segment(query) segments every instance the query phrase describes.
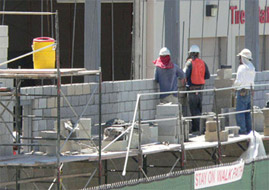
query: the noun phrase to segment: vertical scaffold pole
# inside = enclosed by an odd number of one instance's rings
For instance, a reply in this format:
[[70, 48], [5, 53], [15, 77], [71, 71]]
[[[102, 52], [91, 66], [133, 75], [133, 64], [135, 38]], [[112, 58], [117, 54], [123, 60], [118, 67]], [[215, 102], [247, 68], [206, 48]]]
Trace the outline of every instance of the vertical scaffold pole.
[[250, 95], [251, 99], [251, 115], [252, 121], [251, 119], [252, 123], [251, 122], [252, 125], [252, 129], [254, 137], [255, 137], [255, 132], [254, 134], [255, 129], [254, 122], [255, 124], [254, 117], [254, 99], [253, 95], [254, 97], [254, 92], [253, 85], [251, 85]]
[[98, 168], [99, 166], [98, 181], [99, 185], [101, 185], [102, 171], [102, 161], [101, 156], [102, 146], [101, 142], [102, 138], [101, 140], [102, 130], [102, 114], [101, 116], [102, 110], [101, 111], [102, 105], [102, 75], [101, 68], [99, 68], [99, 153]]
[[221, 155], [222, 155], [221, 150], [220, 134], [220, 128], [218, 114], [217, 99], [217, 93], [215, 88], [214, 90], [214, 101], [215, 107], [216, 117], [217, 131], [218, 147], [218, 164], [222, 163], [221, 162], [221, 158], [222, 160]]
[[[16, 143], [19, 144], [20, 142], [21, 128], [20, 105], [20, 83], [19, 79], [16, 78], [15, 80], [16, 82], [16, 103], [15, 108], [16, 108], [15, 112], [16, 128]], [[16, 168], [16, 190], [19, 190], [20, 188], [20, 184], [18, 182], [20, 179], [20, 167]], [[20, 154], [20, 152], [21, 146], [18, 146], [18, 152], [16, 153]]]
[[181, 147], [181, 167], [182, 171], [184, 169], [185, 155], [184, 137], [183, 122], [182, 115], [183, 117], [182, 110], [182, 106], [180, 102], [180, 92], [178, 87], [178, 107], [179, 111], [178, 120], [179, 130], [180, 134], [179, 135]]
[[60, 176], [61, 172], [60, 156], [60, 117], [61, 119], [60, 110], [60, 106], [61, 88], [61, 84], [60, 65], [60, 54], [59, 47], [60, 49], [59, 40], [59, 24], [58, 15], [58, 11], [56, 11], [55, 18], [55, 22], [56, 40], [56, 57], [57, 75], [57, 148], [56, 146], [57, 154], [57, 189], [60, 190]]
[[138, 150], [138, 163], [139, 167], [138, 178], [142, 177], [140, 176], [140, 172], [143, 166], [143, 158], [141, 146], [141, 99], [139, 99], [138, 108], [138, 129], [139, 135]]

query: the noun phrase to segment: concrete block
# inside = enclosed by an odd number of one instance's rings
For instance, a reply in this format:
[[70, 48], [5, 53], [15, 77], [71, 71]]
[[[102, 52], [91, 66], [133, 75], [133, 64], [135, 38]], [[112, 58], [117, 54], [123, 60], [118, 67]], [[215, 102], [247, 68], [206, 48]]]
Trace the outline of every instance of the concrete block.
[[[83, 112], [84, 108], [84, 106], [77, 106], [75, 107], [74, 108], [75, 112], [79, 115]], [[75, 116], [74, 114], [73, 116]]]
[[231, 87], [234, 83], [234, 79], [215, 79], [214, 84], [215, 87], [218, 88]]
[[118, 102], [118, 93], [110, 93], [109, 96], [109, 101], [110, 103], [114, 103]]
[[87, 95], [81, 95], [83, 96], [79, 96], [79, 105], [83, 105], [86, 106], [88, 100], [87, 99]]
[[146, 144], [151, 143], [158, 142], [158, 127], [156, 126], [149, 126], [149, 124], [142, 124], [141, 127], [142, 133], [141, 138], [142, 144]]
[[264, 125], [268, 126], [269, 124], [269, 109], [267, 110], [262, 110], [264, 117]]
[[206, 132], [213, 132], [217, 131], [217, 122], [215, 121], [207, 121], [206, 124]]
[[38, 106], [38, 108], [46, 108], [47, 104], [47, 99], [43, 98], [42, 98], [37, 101], [39, 101]]
[[136, 101], [137, 99], [137, 93], [132, 91], [128, 92], [128, 100], [131, 101]]
[[91, 118], [81, 118], [78, 124], [79, 124], [78, 130], [76, 130], [76, 134], [78, 138], [91, 138]]
[[53, 108], [52, 110], [51, 108], [51, 116], [56, 117], [58, 112], [57, 113], [57, 108]]
[[130, 112], [128, 111], [134, 111], [133, 103], [131, 102], [125, 102], [124, 105], [124, 111]]
[[239, 126], [228, 126], [224, 128], [226, 129], [225, 130], [229, 131], [228, 132], [228, 134], [233, 134], [234, 137], [238, 137], [239, 136], [239, 132], [240, 128]]
[[[126, 140], [118, 141], [115, 142], [108, 147], [105, 151], [125, 151], [127, 149], [128, 143], [128, 137]], [[138, 134], [139, 133], [135, 132], [134, 131], [131, 144], [130, 148], [132, 149], [136, 149], [138, 146]], [[102, 148], [103, 148], [111, 142], [112, 141], [102, 141]]]
[[[141, 118], [143, 120], [147, 120], [151, 117], [148, 116], [150, 116], [150, 112], [148, 111], [142, 111]], [[131, 111], [131, 113], [132, 113], [132, 112]]]
[[0, 58], [3, 60], [1, 61], [5, 60], [6, 61], [8, 56], [7, 51], [8, 53], [7, 48], [1, 48], [0, 46]]
[[158, 136], [158, 141], [161, 142], [167, 142], [171, 144], [178, 144], [180, 141], [180, 139], [175, 136]]
[[121, 95], [121, 100], [118, 101], [129, 101], [130, 100], [129, 97], [129, 92], [128, 91], [125, 91], [120, 93]]
[[52, 108], [57, 107], [56, 104], [56, 98], [54, 97], [50, 98], [48, 98], [47, 101], [47, 108]]
[[[102, 97], [102, 103], [103, 103], [106, 104], [104, 103], [109, 103], [109, 94], [103, 94]], [[98, 100], [100, 99], [98, 98], [97, 98]]]
[[[68, 119], [61, 119], [60, 122], [60, 133], [63, 137], [67, 137], [69, 134], [69, 132], [66, 128], [66, 127], [71, 128], [73, 128], [73, 126], [70, 120]], [[57, 121], [54, 121], [54, 131], [57, 132]], [[53, 135], [52, 131], [51, 134], [49, 133], [48, 135]], [[46, 136], [46, 133], [45, 134]]]
[[[68, 103], [72, 105], [71, 103], [72, 101], [72, 96], [67, 96], [69, 97], [63, 98], [63, 107], [65, 107], [69, 106]], [[57, 106], [57, 97], [56, 99], [56, 108]]]
[[159, 104], [161, 105], [157, 105], [156, 112], [157, 112], [157, 116], [173, 116], [178, 115], [179, 111], [178, 105], [176, 104]]
[[94, 115], [98, 113], [99, 112], [98, 105], [90, 105], [88, 109], [87, 107], [87, 113], [91, 114], [89, 115]]
[[269, 136], [269, 127], [265, 127], [264, 130], [264, 136]]
[[39, 95], [43, 94], [43, 87], [34, 87], [34, 93], [35, 95]]
[[158, 123], [159, 128], [160, 126], [165, 127], [171, 127], [179, 125], [178, 124], [178, 120], [176, 119], [172, 119], [174, 120], [160, 121], [155, 122]]
[[112, 82], [104, 82], [102, 87], [104, 88], [105, 93], [112, 93], [113, 91], [113, 87]]
[[[128, 142], [125, 140], [121, 141], [117, 141], [112, 144], [107, 148], [106, 147], [105, 151], [125, 151], [127, 150]], [[102, 141], [102, 149], [110, 143], [112, 141]]]
[[79, 102], [80, 96], [72, 96], [71, 99], [71, 105], [74, 106], [78, 106], [79, 104]]
[[9, 37], [7, 36], [0, 36], [0, 48], [8, 48], [9, 46]]
[[82, 86], [82, 90], [83, 92], [81, 93], [86, 94], [90, 94], [91, 90], [90, 92], [90, 85], [88, 83], [84, 83]]
[[264, 116], [262, 112], [257, 110], [254, 110], [254, 127], [255, 131], [260, 132], [264, 131], [263, 130], [264, 124]]
[[217, 72], [217, 79], [231, 79], [232, 77], [232, 69], [218, 69]]
[[158, 125], [158, 136], [176, 136], [174, 135], [179, 134], [178, 130], [179, 130], [177, 126], [162, 126]]
[[[212, 142], [217, 141], [217, 132], [210, 132], [206, 131], [205, 134], [205, 141], [208, 142]], [[228, 131], [221, 131], [220, 134], [220, 141], [223, 142], [228, 140]]]
[[[67, 85], [62, 85], [61, 88], [61, 93], [63, 93], [66, 97], [67, 95], [67, 89], [68, 89]], [[45, 89], [43, 90], [45, 91]], [[45, 94], [45, 92], [43, 93]], [[50, 90], [51, 91], [51, 88]], [[48, 90], [48, 91], [49, 91], [49, 90]], [[51, 93], [51, 92], [50, 92], [50, 93]]]
[[123, 89], [121, 90], [126, 91], [131, 91], [135, 90], [134, 83], [131, 81], [124, 81], [123, 85]]
[[74, 85], [74, 89], [75, 95], [82, 95], [83, 89], [82, 90], [82, 85], [80, 84], [74, 84], [73, 87]]
[[75, 94], [75, 90], [74, 85], [70, 84], [72, 85], [67, 86], [67, 96], [70, 96]]
[[8, 26], [6, 25], [1, 25], [0, 28], [0, 36], [8, 36]]

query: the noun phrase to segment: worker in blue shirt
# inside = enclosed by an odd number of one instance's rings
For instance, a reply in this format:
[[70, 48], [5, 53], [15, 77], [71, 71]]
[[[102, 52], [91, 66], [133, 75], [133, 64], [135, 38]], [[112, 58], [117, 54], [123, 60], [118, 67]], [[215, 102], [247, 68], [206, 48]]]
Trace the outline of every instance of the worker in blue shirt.
[[[160, 92], [178, 91], [178, 79], [184, 79], [185, 75], [183, 71], [179, 68], [179, 66], [171, 62], [170, 53], [169, 49], [165, 47], [164, 47], [160, 50], [159, 55], [160, 57], [154, 61], [152, 62], [154, 63], [156, 67], [155, 72], [155, 81], [159, 84], [160, 88]], [[172, 102], [173, 104], [177, 104], [178, 102], [177, 93], [172, 93], [174, 94], [161, 94], [160, 97], [160, 102], [163, 103], [167, 103]]]

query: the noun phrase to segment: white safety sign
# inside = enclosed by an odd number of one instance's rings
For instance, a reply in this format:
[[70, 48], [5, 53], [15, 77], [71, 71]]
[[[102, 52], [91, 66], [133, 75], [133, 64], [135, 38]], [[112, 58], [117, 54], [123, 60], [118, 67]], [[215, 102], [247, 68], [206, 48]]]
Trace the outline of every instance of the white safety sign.
[[244, 169], [244, 162], [241, 162], [235, 165], [226, 166], [213, 168], [203, 170], [195, 171], [194, 176], [194, 187], [195, 189], [199, 189], [209, 187], [225, 184], [240, 180], [242, 177]]

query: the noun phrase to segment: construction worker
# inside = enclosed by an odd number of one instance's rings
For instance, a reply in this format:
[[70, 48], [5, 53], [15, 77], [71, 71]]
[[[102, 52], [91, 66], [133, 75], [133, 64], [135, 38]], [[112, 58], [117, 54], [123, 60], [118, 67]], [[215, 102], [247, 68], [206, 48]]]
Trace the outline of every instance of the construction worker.
[[[254, 85], [255, 75], [255, 68], [251, 62], [252, 58], [252, 54], [250, 50], [248, 49], [244, 49], [236, 56], [239, 56], [240, 65], [238, 67], [236, 79], [233, 86], [237, 87], [236, 96], [236, 111], [250, 110], [251, 106], [251, 95], [250, 91], [251, 85]], [[240, 126], [239, 134], [248, 134], [251, 130], [251, 116], [250, 112], [248, 112], [244, 113], [236, 114], [236, 119], [237, 125]]]
[[[187, 90], [202, 90], [204, 86], [205, 82], [205, 80], [210, 78], [210, 73], [208, 69], [207, 64], [201, 59], [199, 59], [200, 50], [198, 46], [196, 45], [192, 45], [189, 51], [189, 55], [185, 65], [184, 71], [185, 71], [187, 83], [186, 84]], [[192, 116], [197, 116], [201, 115], [202, 111], [202, 93], [198, 92], [200, 93], [189, 93], [188, 96], [188, 100], [190, 111]], [[192, 133], [199, 133], [200, 120], [199, 118], [197, 119], [192, 119]]]
[[[154, 61], [152, 62], [156, 65], [155, 72], [155, 81], [159, 84], [160, 88], [160, 92], [162, 92], [177, 91], [178, 87], [178, 78], [180, 79], [184, 79], [185, 75], [183, 71], [179, 68], [179, 66], [171, 62], [169, 49], [165, 47], [164, 47], [160, 50], [159, 55], [160, 57]], [[160, 102], [163, 103], [167, 103], [171, 102], [175, 104], [178, 102], [177, 97], [177, 93], [173, 93], [175, 94], [161, 94], [160, 97]]]

